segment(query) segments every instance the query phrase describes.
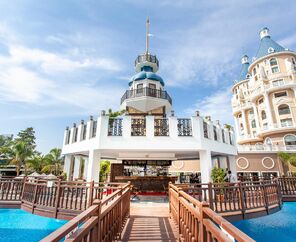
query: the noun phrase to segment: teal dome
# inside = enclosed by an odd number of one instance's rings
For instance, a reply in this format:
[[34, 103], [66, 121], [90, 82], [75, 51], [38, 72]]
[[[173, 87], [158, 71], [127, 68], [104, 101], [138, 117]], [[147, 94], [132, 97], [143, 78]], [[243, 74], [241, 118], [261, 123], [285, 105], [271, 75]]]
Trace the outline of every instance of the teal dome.
[[153, 72], [152, 73], [152, 68], [147, 66], [144, 66], [141, 71], [135, 74], [131, 79], [129, 83], [130, 86], [133, 83], [131, 82], [147, 79], [160, 82], [162, 86], [164, 86], [164, 82], [162, 78], [158, 75]]

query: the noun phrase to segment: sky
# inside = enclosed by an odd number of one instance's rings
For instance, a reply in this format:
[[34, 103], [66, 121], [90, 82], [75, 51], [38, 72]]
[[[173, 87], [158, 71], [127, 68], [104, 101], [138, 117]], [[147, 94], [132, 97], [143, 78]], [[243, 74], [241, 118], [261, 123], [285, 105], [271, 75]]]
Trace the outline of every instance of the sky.
[[46, 1], [0, 0], [0, 108], [1, 112], [0, 125], [0, 134], [16, 134], [20, 130], [32, 126], [36, 132], [38, 149], [44, 153], [55, 147], [61, 147], [66, 126], [72, 126], [74, 122], [79, 123], [81, 119], [88, 120], [90, 115], [98, 116], [101, 110], [113, 109], [118, 111], [121, 97], [128, 86], [129, 79], [134, 73], [134, 59], [145, 50], [145, 22], [148, 15], [150, 19], [150, 52], [157, 55], [160, 62], [160, 69], [158, 73], [164, 80], [166, 89], [173, 99], [173, 108], [178, 117], [188, 117], [193, 115], [195, 110], [199, 110], [202, 116], [211, 115], [213, 120], [219, 120], [223, 123], [234, 124], [231, 112], [231, 88], [234, 80], [238, 78], [241, 66], [241, 57], [245, 54], [255, 56], [260, 43], [259, 30], [266, 26], [270, 29], [271, 37], [286, 48], [296, 51], [296, 32], [295, 23], [296, 1], [258, 0], [254, 1], [236, 0], [190, 0], [186, 1], [168, 0], [79, 0], [56, 0]]

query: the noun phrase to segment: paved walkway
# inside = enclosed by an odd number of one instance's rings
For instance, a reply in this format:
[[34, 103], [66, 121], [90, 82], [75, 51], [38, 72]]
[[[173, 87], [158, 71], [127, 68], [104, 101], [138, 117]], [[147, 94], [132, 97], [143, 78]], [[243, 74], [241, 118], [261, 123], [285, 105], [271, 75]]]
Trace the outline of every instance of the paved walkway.
[[131, 203], [131, 215], [124, 230], [122, 234], [122, 241], [178, 241], [178, 231], [176, 226], [173, 221], [169, 217], [169, 208], [168, 203], [142, 202], [137, 203]]

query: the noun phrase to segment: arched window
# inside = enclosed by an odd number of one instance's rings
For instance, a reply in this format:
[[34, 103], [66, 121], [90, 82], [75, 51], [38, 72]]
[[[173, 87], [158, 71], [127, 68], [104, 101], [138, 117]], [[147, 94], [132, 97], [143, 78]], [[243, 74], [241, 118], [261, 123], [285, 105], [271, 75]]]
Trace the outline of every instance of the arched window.
[[261, 119], [264, 120], [266, 119], [266, 112], [263, 110], [261, 113]]
[[278, 63], [276, 59], [277, 58], [271, 58], [270, 60], [270, 64], [272, 73], [276, 73], [279, 72]]
[[252, 128], [256, 128], [256, 124], [255, 120], [252, 120], [251, 125]]
[[267, 137], [265, 140], [265, 144], [270, 146], [271, 144], [272, 146], [272, 142], [271, 138]]
[[279, 115], [291, 114], [289, 113], [291, 113], [290, 110], [289, 106], [287, 104], [283, 104], [278, 107], [278, 111]]
[[290, 134], [286, 135], [284, 138], [284, 142], [287, 150], [295, 149], [296, 143], [296, 135]]

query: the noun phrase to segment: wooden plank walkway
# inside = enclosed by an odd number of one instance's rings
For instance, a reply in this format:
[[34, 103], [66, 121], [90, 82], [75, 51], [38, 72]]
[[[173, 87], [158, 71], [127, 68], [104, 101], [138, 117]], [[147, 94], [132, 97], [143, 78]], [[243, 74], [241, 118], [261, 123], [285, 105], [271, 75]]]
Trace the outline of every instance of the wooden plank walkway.
[[122, 241], [160, 241], [178, 241], [178, 231], [177, 227], [174, 223], [169, 217], [169, 207], [168, 203], [142, 202], [140, 203], [131, 203], [131, 214], [130, 218], [127, 222], [122, 234]]

